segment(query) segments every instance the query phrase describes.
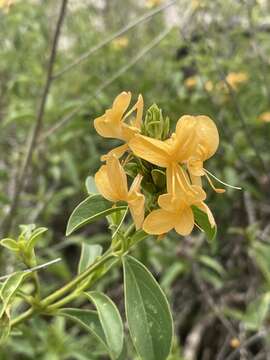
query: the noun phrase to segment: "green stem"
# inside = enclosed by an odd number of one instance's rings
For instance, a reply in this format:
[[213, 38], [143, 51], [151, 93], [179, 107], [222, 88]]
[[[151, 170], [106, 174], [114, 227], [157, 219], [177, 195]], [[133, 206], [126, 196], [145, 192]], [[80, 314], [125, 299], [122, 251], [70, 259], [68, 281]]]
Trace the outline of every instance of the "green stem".
[[48, 306], [47, 311], [50, 312], [54, 311], [69, 303], [77, 298], [82, 292], [88, 288], [93, 285], [93, 283], [97, 281], [99, 278], [104, 276], [111, 268], [113, 266], [118, 263], [119, 259], [115, 259], [113, 262], [106, 270], [100, 277], [94, 279], [94, 281], [91, 281], [83, 283], [80, 287], [75, 289], [74, 291], [57, 302], [53, 303], [52, 305]]
[[93, 271], [97, 270], [100, 266], [104, 264], [110, 259], [114, 257], [114, 256], [110, 249], [108, 252], [103, 255], [100, 259], [91, 266], [68, 283], [64, 286], [53, 293], [44, 299], [40, 302], [41, 307], [46, 307], [51, 304], [56, 300], [60, 298], [70, 290], [78, 284], [89, 276]]
[[[45, 309], [51, 304], [58, 299], [63, 296], [82, 281], [87, 278], [90, 274], [96, 270], [101, 266], [107, 262], [107, 261], [115, 256], [110, 248], [100, 259], [87, 269], [61, 288], [57, 290], [45, 298], [38, 304], [41, 309]], [[34, 306], [17, 317], [11, 322], [11, 326], [16, 325], [24, 321], [32, 316], [36, 310]], [[75, 292], [62, 299], [65, 303], [73, 299]], [[78, 293], [75, 294], [78, 295]]]

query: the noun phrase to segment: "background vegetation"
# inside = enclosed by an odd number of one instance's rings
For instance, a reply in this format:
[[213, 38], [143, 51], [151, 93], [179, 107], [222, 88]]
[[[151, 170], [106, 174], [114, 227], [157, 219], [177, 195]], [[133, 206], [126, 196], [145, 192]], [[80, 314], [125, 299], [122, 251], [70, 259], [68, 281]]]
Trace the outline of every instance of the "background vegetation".
[[[65, 230], [68, 217], [74, 208], [86, 195], [85, 180], [87, 176], [94, 174], [100, 165], [100, 156], [115, 145], [114, 141], [105, 141], [96, 134], [93, 127], [93, 119], [105, 111], [119, 92], [131, 90], [135, 96], [143, 93], [146, 109], [155, 102], [174, 123], [183, 114], [205, 114], [214, 119], [218, 125], [221, 141], [218, 153], [209, 163], [208, 169], [220, 179], [243, 188], [241, 192], [229, 189], [222, 195], [213, 193], [209, 203], [218, 224], [218, 237], [210, 244], [201, 233], [194, 232], [191, 237], [181, 238], [174, 233], [158, 242], [156, 238], [148, 239], [135, 250], [134, 255], [150, 268], [166, 292], [173, 311], [175, 334], [174, 346], [170, 360], [220, 359], [268, 359], [270, 355], [268, 340], [270, 291], [270, 233], [269, 218], [270, 154], [269, 149], [270, 123], [270, 6], [267, 0], [215, 0], [182, 0], [169, 2], [154, 0], [68, 1], [63, 21], [51, 76], [46, 79], [52, 53], [53, 41], [62, 1], [11, 1], [11, 6], [0, 8], [0, 203], [1, 237], [19, 234], [19, 225], [33, 223], [50, 229], [39, 242], [37, 252], [41, 263], [60, 257], [63, 261], [39, 273], [44, 283], [42, 293], [46, 294], [70, 278], [76, 270], [82, 242], [97, 244], [107, 248], [111, 239], [103, 224], [91, 225], [76, 235], [65, 237]], [[20, 327], [22, 332], [14, 335], [0, 351], [0, 359], [106, 359], [105, 353], [88, 334], [61, 318], [50, 321], [45, 318], [36, 317]], [[104, 278], [98, 286], [113, 298], [121, 311], [123, 304], [122, 273], [117, 270]], [[0, 273], [4, 275], [22, 267], [4, 247], [1, 251]], [[135, 359], [132, 345], [128, 344], [129, 359]]]

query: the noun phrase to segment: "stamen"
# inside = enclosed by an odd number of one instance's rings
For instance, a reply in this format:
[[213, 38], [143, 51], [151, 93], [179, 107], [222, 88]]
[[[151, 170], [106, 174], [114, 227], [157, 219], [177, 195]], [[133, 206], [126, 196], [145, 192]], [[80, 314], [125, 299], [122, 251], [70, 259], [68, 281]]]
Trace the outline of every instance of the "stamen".
[[204, 233], [205, 231], [194, 221], [195, 226], [202, 232]]
[[224, 193], [225, 191], [225, 189], [216, 188], [212, 182], [210, 178], [207, 174], [208, 173], [205, 173], [205, 177], [206, 177], [210, 185], [215, 192], [220, 193]]
[[[188, 188], [183, 188], [187, 193], [191, 192], [192, 193], [196, 193], [196, 192], [193, 188], [191, 184], [190, 184], [184, 171], [181, 166], [179, 166], [181, 173], [182, 176], [184, 180], [187, 187]], [[178, 181], [181, 183], [180, 175], [181, 174], [177, 173], [178, 177]]]
[[225, 186], [238, 190], [242, 190], [242, 188], [241, 187], [237, 187], [226, 183], [217, 178], [217, 177], [204, 168], [203, 170], [208, 174], [214, 178], [215, 180], [219, 182]]

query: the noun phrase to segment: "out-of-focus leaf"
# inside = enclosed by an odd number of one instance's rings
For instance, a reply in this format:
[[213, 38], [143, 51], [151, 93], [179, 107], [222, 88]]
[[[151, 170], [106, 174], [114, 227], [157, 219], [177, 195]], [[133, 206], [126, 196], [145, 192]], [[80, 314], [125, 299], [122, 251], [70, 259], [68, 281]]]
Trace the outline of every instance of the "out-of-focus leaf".
[[19, 250], [18, 245], [18, 243], [13, 239], [9, 238], [5, 238], [1, 240], [0, 243], [2, 246], [10, 250], [11, 251], [17, 251]]
[[185, 264], [181, 262], [175, 262], [168, 268], [166, 270], [162, 278], [161, 279], [161, 286], [166, 289], [170, 287], [171, 285], [175, 280], [181, 273], [185, 272], [186, 268]]
[[213, 270], [219, 274], [221, 276], [223, 276], [225, 273], [225, 271], [221, 264], [216, 260], [213, 258], [209, 258], [211, 257], [204, 255], [200, 255], [199, 258], [200, 262], [209, 268]]

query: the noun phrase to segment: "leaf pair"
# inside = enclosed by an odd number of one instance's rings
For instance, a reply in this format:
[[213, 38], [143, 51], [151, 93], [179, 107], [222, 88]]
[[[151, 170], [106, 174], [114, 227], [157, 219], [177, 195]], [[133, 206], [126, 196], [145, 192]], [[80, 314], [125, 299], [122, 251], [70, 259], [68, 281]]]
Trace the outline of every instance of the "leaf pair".
[[[144, 360], [165, 360], [170, 353], [173, 331], [172, 319], [167, 300], [162, 290], [150, 272], [138, 260], [126, 255], [123, 259], [125, 298], [125, 305], [126, 315], [130, 332], [131, 338], [138, 354]], [[69, 318], [78, 323], [97, 338], [108, 352], [112, 359], [119, 359], [123, 351], [123, 324], [119, 313], [115, 305], [106, 295], [96, 292], [90, 292], [85, 295], [95, 305], [97, 312], [89, 310], [73, 309], [64, 309], [59, 311], [58, 314]]]
[[97, 338], [97, 339], [104, 347], [110, 355], [112, 359], [117, 359], [122, 352], [124, 339], [123, 328], [121, 317], [114, 303], [105, 295], [101, 293], [93, 291], [94, 292], [85, 293], [85, 295], [96, 307], [97, 311], [76, 309], [71, 308], [63, 309], [58, 312], [59, 315], [64, 316], [76, 322]]

